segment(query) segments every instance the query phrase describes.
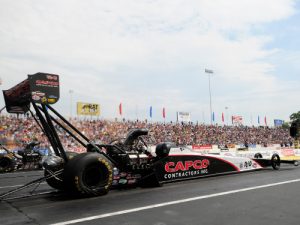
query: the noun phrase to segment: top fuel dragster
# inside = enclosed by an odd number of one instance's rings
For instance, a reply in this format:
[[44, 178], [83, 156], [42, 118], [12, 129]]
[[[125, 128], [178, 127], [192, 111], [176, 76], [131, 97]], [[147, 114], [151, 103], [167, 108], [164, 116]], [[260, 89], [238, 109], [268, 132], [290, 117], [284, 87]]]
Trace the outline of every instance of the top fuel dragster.
[[[245, 171], [258, 170], [269, 166], [279, 170], [280, 162], [291, 163], [295, 161], [281, 161], [278, 154], [273, 154], [271, 158], [267, 159], [259, 157], [253, 158], [234, 156], [203, 154], [189, 149], [183, 146], [177, 146], [173, 143], [167, 142], [157, 144], [154, 151], [150, 150], [143, 138], [149, 132], [145, 129], [134, 129], [130, 131], [125, 139], [109, 144], [96, 144], [89, 139], [54, 109], [51, 105], [57, 102], [59, 98], [59, 76], [54, 74], [36, 73], [17, 85], [8, 90], [3, 91], [7, 112], [12, 113], [24, 113], [29, 111], [47, 137], [55, 154], [45, 159], [43, 164], [44, 170], [44, 178], [50, 186], [56, 189], [71, 192], [82, 195], [91, 196], [106, 194], [113, 187], [128, 185], [147, 187], [161, 186], [164, 182], [170, 182], [220, 174], [236, 173]], [[55, 127], [59, 127], [86, 148], [86, 152], [80, 154], [69, 152], [62, 144]], [[32, 104], [35, 113], [29, 108]]]
[[5, 172], [9, 172], [19, 170], [27, 170], [42, 169], [42, 160], [44, 156], [38, 151], [34, 148], [39, 145], [39, 142], [33, 141], [26, 144], [25, 147], [17, 152], [11, 151], [5, 147], [5, 146], [0, 143], [0, 150], [2, 150], [2, 154], [0, 154], [0, 173]]

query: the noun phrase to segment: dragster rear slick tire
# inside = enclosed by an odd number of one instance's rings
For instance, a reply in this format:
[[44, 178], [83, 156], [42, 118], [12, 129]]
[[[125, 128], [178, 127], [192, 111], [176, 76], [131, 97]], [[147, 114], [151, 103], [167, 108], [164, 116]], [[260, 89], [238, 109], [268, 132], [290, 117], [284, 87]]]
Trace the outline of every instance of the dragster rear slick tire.
[[271, 160], [271, 165], [274, 170], [279, 170], [280, 168], [280, 166], [281, 162], [280, 157], [279, 155], [275, 153], [275, 154], [272, 155]]
[[64, 172], [64, 183], [68, 191], [69, 190], [75, 194], [79, 194], [85, 196], [97, 196], [107, 194], [112, 184], [112, 171], [113, 167], [111, 162], [107, 158], [101, 154], [92, 152], [88, 152], [77, 155], [73, 158], [69, 160], [65, 167]]

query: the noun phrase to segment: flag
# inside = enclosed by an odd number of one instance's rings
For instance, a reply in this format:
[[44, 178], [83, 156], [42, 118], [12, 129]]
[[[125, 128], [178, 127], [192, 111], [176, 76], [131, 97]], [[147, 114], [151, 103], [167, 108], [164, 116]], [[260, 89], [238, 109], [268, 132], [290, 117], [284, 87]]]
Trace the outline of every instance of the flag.
[[119, 113], [122, 117], [122, 103], [120, 103], [119, 106]]
[[212, 116], [212, 120], [214, 123], [215, 119], [215, 115], [213, 111]]
[[163, 116], [164, 120], [166, 116], [166, 112], [164, 107], [163, 109], [163, 113], [162, 111]]
[[152, 118], [152, 106], [150, 106], [150, 118]]
[[258, 124], [260, 124], [260, 117], [258, 115]]
[[267, 126], [267, 119], [265, 115], [264, 120], [265, 126]]
[[222, 111], [222, 121], [224, 124], [224, 113]]

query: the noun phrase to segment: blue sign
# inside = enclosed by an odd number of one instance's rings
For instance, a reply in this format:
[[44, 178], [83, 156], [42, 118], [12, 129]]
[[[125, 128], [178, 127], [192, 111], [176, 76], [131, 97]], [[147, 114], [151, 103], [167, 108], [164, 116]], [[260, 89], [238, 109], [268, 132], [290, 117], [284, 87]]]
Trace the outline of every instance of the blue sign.
[[277, 127], [282, 126], [284, 122], [284, 120], [276, 119], [274, 119], [274, 126]]

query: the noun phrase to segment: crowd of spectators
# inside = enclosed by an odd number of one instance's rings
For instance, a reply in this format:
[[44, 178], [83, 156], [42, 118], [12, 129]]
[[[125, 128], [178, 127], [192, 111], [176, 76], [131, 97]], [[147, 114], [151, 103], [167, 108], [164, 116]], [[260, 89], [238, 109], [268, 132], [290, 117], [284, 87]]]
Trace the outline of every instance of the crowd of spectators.
[[[127, 134], [129, 130], [136, 128], [145, 128], [149, 130], [149, 135], [147, 142], [153, 145], [165, 141], [170, 141], [184, 145], [208, 145], [246, 144], [250, 145], [255, 144], [267, 145], [272, 144], [290, 144], [293, 140], [289, 135], [289, 131], [281, 127], [266, 127], [230, 126], [209, 125], [194, 123], [176, 123], [172, 122], [164, 123], [152, 123], [145, 121], [119, 121], [83, 119], [74, 118], [69, 120], [72, 124], [86, 136], [97, 143], [109, 143], [117, 139], [124, 138]], [[49, 145], [47, 138], [43, 133], [32, 117], [26, 116], [18, 117], [17, 116], [0, 116], [0, 143], [13, 145], [16, 148], [20, 148], [30, 141], [37, 140], [41, 142], [42, 147], [48, 147]], [[64, 146], [69, 150], [79, 148], [78, 143], [66, 133], [61, 128], [58, 132]]]

